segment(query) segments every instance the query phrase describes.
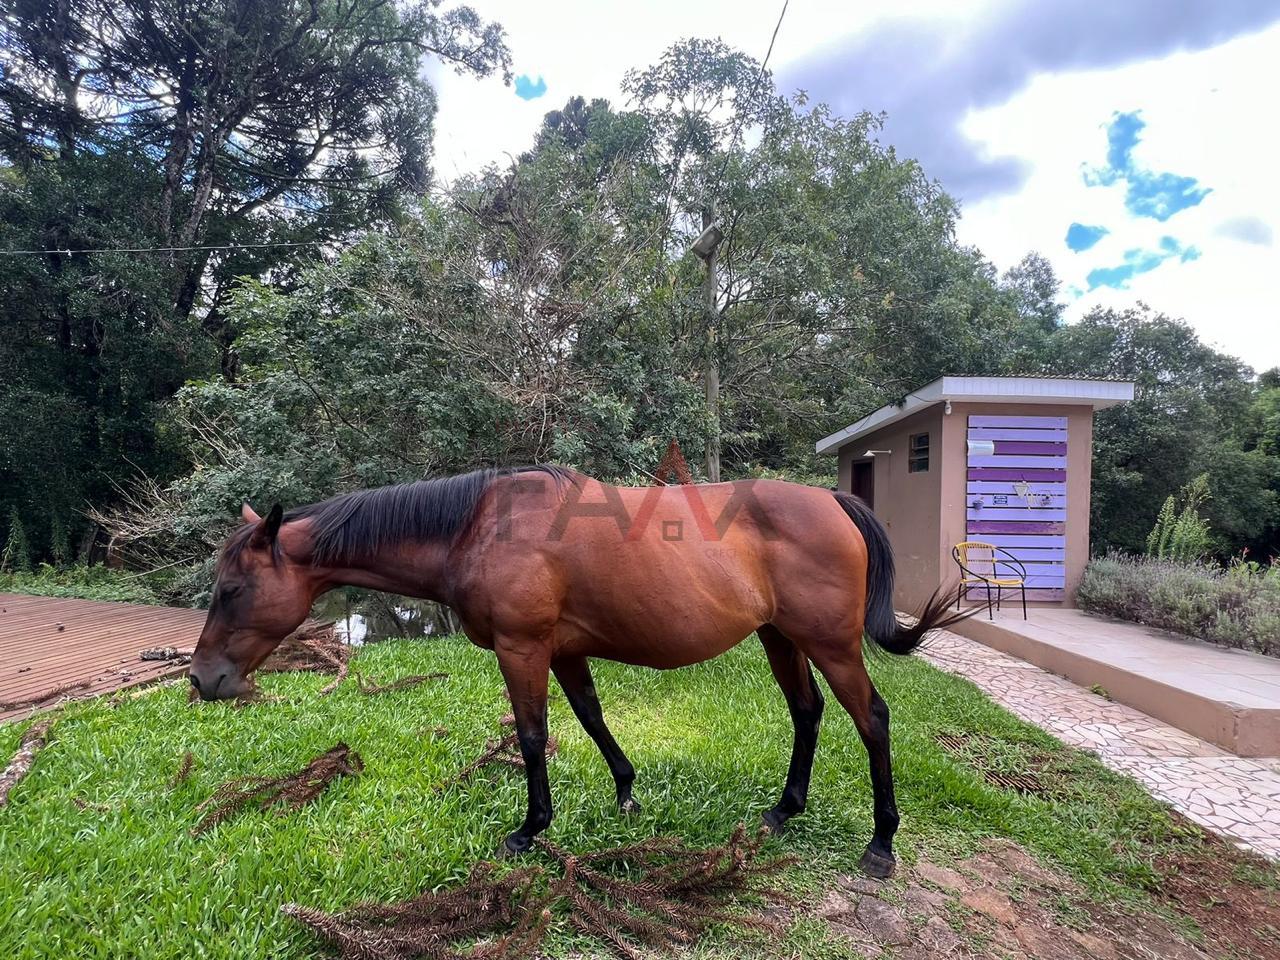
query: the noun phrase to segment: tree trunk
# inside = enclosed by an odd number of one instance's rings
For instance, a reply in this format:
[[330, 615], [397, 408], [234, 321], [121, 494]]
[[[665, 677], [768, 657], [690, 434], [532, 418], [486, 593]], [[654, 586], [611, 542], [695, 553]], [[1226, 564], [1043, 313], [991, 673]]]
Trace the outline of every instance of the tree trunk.
[[[704, 385], [706, 408], [711, 424], [711, 433], [707, 441], [705, 462], [707, 478], [710, 483], [720, 483], [720, 379], [717, 330], [718, 322], [717, 299], [718, 244], [707, 258], [703, 289], [705, 336]], [[707, 229], [714, 221], [714, 209], [708, 208], [702, 212], [703, 230]]]

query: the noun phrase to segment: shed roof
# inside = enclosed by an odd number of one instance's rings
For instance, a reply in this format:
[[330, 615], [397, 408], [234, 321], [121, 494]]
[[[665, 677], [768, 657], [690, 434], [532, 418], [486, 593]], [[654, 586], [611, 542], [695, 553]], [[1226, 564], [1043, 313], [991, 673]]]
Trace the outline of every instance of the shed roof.
[[1060, 376], [1050, 377], [944, 376], [914, 391], [900, 404], [887, 405], [817, 442], [816, 451], [820, 454], [834, 454], [842, 447], [933, 404], [946, 401], [1064, 404], [1088, 405], [1097, 410], [1134, 399], [1134, 383], [1127, 381]]

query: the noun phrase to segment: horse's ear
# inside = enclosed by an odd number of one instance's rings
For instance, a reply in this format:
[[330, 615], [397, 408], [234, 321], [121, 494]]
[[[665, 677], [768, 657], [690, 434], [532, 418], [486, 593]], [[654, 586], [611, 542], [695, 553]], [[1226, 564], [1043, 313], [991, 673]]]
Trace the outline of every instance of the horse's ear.
[[261, 518], [246, 501], [242, 505], [241, 514], [242, 518], [245, 523], [257, 523]]
[[273, 505], [266, 518], [262, 520], [257, 529], [253, 532], [252, 541], [256, 546], [266, 546], [275, 542], [283, 519], [283, 507], [278, 503]]
[[274, 542], [278, 535], [283, 518], [283, 507], [278, 503], [273, 505], [266, 518], [263, 525], [263, 535], [270, 541]]

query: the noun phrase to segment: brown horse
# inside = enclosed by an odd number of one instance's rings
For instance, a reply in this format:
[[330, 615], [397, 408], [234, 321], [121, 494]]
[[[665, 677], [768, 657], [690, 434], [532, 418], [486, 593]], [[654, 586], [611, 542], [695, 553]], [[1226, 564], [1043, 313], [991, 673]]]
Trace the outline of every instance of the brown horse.
[[861, 500], [846, 494], [778, 481], [639, 488], [617, 488], [559, 467], [490, 471], [356, 492], [284, 513], [277, 504], [263, 520], [246, 505], [243, 524], [223, 546], [208, 617], [190, 666], [190, 682], [205, 700], [233, 697], [247, 690], [250, 676], [282, 639], [304, 621], [316, 597], [337, 586], [352, 585], [437, 601], [454, 608], [472, 642], [495, 652], [509, 691], [527, 774], [528, 816], [504, 842], [509, 852], [523, 852], [553, 818], [545, 761], [548, 677], [553, 671], [579, 721], [601, 750], [612, 774], [621, 811], [639, 809], [632, 798], [633, 768], [604, 723], [587, 662], [592, 657], [666, 669], [707, 661], [757, 633], [794, 722], [793, 752], [782, 798], [763, 818], [775, 830], [804, 809], [824, 701], [809, 666], [815, 664], [852, 718], [868, 750], [874, 798], [874, 834], [861, 860], [868, 874], [887, 877], [895, 867], [891, 841], [898, 825], [890, 760], [889, 713], [863, 666], [862, 638], [900, 656], [914, 649], [929, 630], [950, 624], [946, 599], [935, 595], [912, 626], [898, 623], [892, 604], [894, 565], [886, 532]]

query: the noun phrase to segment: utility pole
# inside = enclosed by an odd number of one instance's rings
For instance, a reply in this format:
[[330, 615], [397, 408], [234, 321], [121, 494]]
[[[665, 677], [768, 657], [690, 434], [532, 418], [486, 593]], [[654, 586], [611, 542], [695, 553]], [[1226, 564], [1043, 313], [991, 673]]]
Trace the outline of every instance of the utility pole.
[[708, 482], [720, 483], [720, 389], [718, 347], [717, 270], [719, 246], [724, 235], [714, 221], [714, 206], [702, 210], [703, 231], [692, 247], [693, 252], [705, 261], [706, 269], [703, 283], [704, 339], [704, 385], [706, 408], [712, 423], [712, 434], [707, 443], [705, 463]]

